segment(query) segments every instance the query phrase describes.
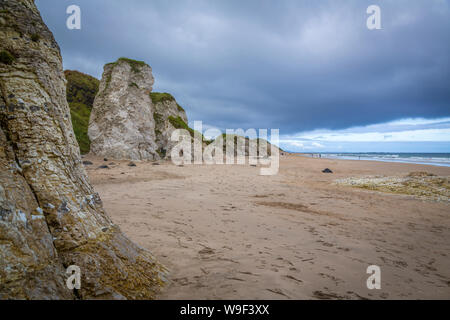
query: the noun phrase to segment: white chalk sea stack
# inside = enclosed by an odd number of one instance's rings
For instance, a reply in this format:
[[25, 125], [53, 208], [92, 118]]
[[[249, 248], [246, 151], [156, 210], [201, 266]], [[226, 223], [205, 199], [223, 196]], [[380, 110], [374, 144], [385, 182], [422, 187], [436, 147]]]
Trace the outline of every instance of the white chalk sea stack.
[[90, 118], [88, 132], [91, 143], [91, 154], [115, 159], [146, 160], [156, 160], [160, 158], [157, 149], [155, 131], [155, 122], [153, 116], [153, 108], [150, 96], [154, 82], [151, 67], [142, 62], [124, 58], [120, 58], [116, 62], [105, 65], [98, 93], [95, 99]]

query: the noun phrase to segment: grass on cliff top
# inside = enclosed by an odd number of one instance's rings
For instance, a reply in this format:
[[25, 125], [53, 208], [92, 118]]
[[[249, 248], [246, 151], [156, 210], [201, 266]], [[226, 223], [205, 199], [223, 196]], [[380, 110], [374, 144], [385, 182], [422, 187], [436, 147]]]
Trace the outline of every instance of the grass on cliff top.
[[70, 109], [73, 129], [82, 154], [88, 153], [90, 149], [90, 141], [88, 135], [88, 131], [89, 119], [95, 97], [99, 88], [99, 80], [89, 75], [77, 71], [68, 70], [64, 71], [67, 82], [66, 87], [67, 99]]
[[182, 118], [178, 116], [178, 117], [169, 116], [168, 119], [174, 128], [179, 129], [183, 129], [188, 131], [193, 138], [194, 136], [194, 130], [187, 125], [183, 120]]
[[144, 66], [148, 66], [148, 64], [143, 61], [140, 61], [131, 59], [124, 57], [122, 57], [117, 60], [117, 61], [106, 64], [107, 65], [117, 65], [118, 62], [121, 61], [125, 62], [129, 64], [133, 72], [138, 73], [139, 73], [142, 67]]
[[179, 129], [183, 129], [188, 131], [192, 138], [193, 137], [194, 137], [195, 132], [201, 133], [200, 134], [202, 141], [208, 144], [211, 142], [205, 138], [202, 133], [199, 132], [189, 127], [188, 124], [185, 123], [182, 118], [178, 116], [178, 117], [169, 116], [168, 119], [174, 128]]
[[167, 101], [175, 101], [175, 98], [169, 93], [163, 93], [155, 92], [151, 92], [150, 95], [151, 98], [153, 103], [157, 103]]
[[[167, 101], [174, 101], [176, 102], [175, 98], [169, 93], [167, 93], [151, 92], [150, 95], [152, 102], [156, 104], [157, 103]], [[176, 103], [177, 105], [178, 111], [182, 112], [186, 111], [177, 103]]]

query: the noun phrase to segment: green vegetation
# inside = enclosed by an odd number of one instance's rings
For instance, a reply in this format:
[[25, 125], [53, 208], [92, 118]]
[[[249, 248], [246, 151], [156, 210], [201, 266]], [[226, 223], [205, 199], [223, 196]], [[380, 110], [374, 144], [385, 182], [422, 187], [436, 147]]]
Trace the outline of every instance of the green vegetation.
[[[150, 95], [152, 102], [156, 104], [157, 103], [167, 101], [174, 101], [176, 102], [175, 98], [169, 93], [167, 93], [152, 92]], [[178, 111], [181, 112], [185, 112], [185, 110], [177, 103], [176, 103]]]
[[[182, 118], [178, 116], [178, 117], [169, 116], [168, 119], [174, 128], [179, 129], [183, 129], [188, 131], [192, 138], [193, 137], [194, 137], [195, 132], [199, 132], [195, 130], [194, 130], [188, 126], [189, 125], [185, 123]], [[211, 142], [208, 140], [200, 133], [201, 138], [202, 136], [202, 141], [208, 144]]]
[[375, 177], [371, 176], [367, 177], [353, 177], [336, 180], [337, 184], [375, 191], [398, 194], [410, 195], [420, 199], [446, 202], [450, 202], [450, 181], [449, 177], [443, 176], [436, 176], [432, 174], [424, 172], [414, 172], [403, 177], [389, 176]]
[[[116, 66], [119, 61], [123, 61], [129, 64], [131, 68], [134, 73], [139, 73], [141, 68], [142, 67], [147, 65], [148, 66], [144, 61], [133, 60], [128, 58], [122, 57], [117, 60], [117, 61], [109, 63], [108, 63], [104, 66]], [[110, 70], [109, 74], [106, 75], [106, 79], [105, 90], [109, 87], [111, 80], [112, 74], [111, 76], [112, 71]], [[134, 87], [139, 88], [137, 84], [133, 82], [129, 85]]]
[[120, 61], [127, 62], [130, 66], [133, 72], [138, 73], [140, 72], [140, 69], [144, 66], [149, 66], [144, 61], [140, 61], [127, 58], [124, 57], [120, 57], [116, 62], [109, 63], [106, 65], [118, 65], [116, 64]]
[[162, 115], [156, 112], [154, 112], [153, 115], [155, 122], [156, 126], [159, 126], [163, 121]]
[[185, 111], [177, 102], [177, 108], [179, 112], [185, 112]]
[[78, 102], [87, 105], [91, 108], [93, 104], [96, 93], [97, 94], [99, 87], [99, 80], [89, 75], [76, 71], [66, 70], [64, 72], [67, 82], [67, 98], [69, 103], [74, 102]]
[[123, 61], [128, 63], [131, 67], [133, 72], [138, 73], [142, 67], [148, 65], [143, 61], [133, 60], [128, 58], [122, 57], [117, 60], [119, 61]]
[[169, 116], [168, 119], [174, 128], [179, 129], [183, 129], [188, 131], [193, 138], [194, 135], [194, 130], [187, 125], [183, 120], [182, 118], [178, 116], [178, 117]]
[[0, 63], [6, 64], [9, 65], [13, 63], [15, 59], [15, 58], [9, 51], [3, 50], [0, 53]]
[[107, 73], [106, 79], [105, 90], [104, 88], [103, 94], [106, 94], [106, 90], [109, 86], [112, 79], [112, 71], [110, 71], [108, 75]]
[[161, 148], [157, 150], [156, 150], [160, 157], [163, 159], [165, 158], [167, 152], [168, 151], [162, 148]]
[[90, 149], [90, 143], [87, 131], [88, 131], [89, 119], [95, 97], [98, 91], [99, 85], [99, 80], [91, 76], [75, 71], [65, 70], [65, 74], [67, 82], [67, 100], [69, 104], [71, 112], [72, 123], [76, 138], [80, 147], [80, 150], [82, 154], [88, 153]]
[[175, 101], [175, 99], [171, 94], [167, 93], [151, 92], [150, 95], [151, 98], [153, 103], [157, 103], [167, 101]]
[[139, 89], [139, 86], [134, 82], [133, 82], [128, 86], [132, 87], [136, 87], [135, 88]]
[[91, 111], [86, 105], [79, 103], [70, 103], [69, 105], [70, 107], [71, 117], [73, 129], [78, 143], [79, 145], [81, 154], [85, 154], [89, 152], [90, 148], [90, 141], [88, 135], [88, 131], [89, 119]]
[[35, 33], [36, 34], [32, 34], [31, 36], [31, 40], [34, 42], [38, 42], [40, 39], [40, 35], [39, 35]]

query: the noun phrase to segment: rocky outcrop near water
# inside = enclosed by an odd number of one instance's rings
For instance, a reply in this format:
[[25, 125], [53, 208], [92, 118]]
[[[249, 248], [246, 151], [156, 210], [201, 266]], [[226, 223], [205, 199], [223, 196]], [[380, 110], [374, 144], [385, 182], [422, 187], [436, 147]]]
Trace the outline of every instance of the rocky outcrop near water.
[[148, 160], [156, 160], [160, 158], [157, 149], [155, 131], [155, 122], [153, 116], [154, 112], [150, 96], [154, 80], [151, 67], [143, 62], [120, 57], [116, 62], [105, 65], [98, 93], [95, 99], [90, 118], [88, 132], [91, 143], [91, 154], [113, 159]]
[[[79, 148], [72, 127], [69, 107], [66, 98], [66, 90], [60, 50], [51, 33], [42, 20], [33, 0], [1, 0], [0, 5], [0, 234], [0, 299], [109, 299], [152, 299], [164, 283], [164, 268], [146, 251], [131, 242], [110, 219], [104, 211], [100, 197], [92, 188], [81, 161]], [[66, 286], [66, 268], [72, 264], [81, 268], [81, 289], [69, 290]], [[113, 71], [111, 83], [113, 86], [117, 76]], [[142, 154], [151, 153], [144, 145]]]
[[170, 158], [171, 151], [177, 142], [171, 141], [171, 137], [174, 130], [179, 129], [183, 129], [194, 132], [187, 126], [188, 120], [185, 110], [179, 105], [171, 94], [167, 93], [151, 93], [151, 97], [154, 108], [154, 114], [156, 143], [158, 147], [158, 153], [161, 158]]
[[180, 106], [172, 95], [168, 93], [151, 92], [154, 81], [151, 67], [144, 62], [120, 57], [116, 62], [105, 65], [99, 91], [95, 99], [90, 119], [88, 132], [91, 142], [91, 154], [118, 160], [124, 159], [133, 160], [157, 160], [170, 158], [171, 150], [177, 143], [170, 140], [174, 129], [185, 129], [193, 137], [193, 130], [187, 125], [188, 121], [185, 110]]
[[[222, 134], [223, 135], [216, 138], [213, 143], [223, 147], [223, 151], [225, 155], [232, 156], [237, 156], [238, 151], [240, 155], [249, 156], [253, 156], [264, 157], [272, 155], [272, 149], [278, 153], [283, 152], [280, 148], [266, 140], [261, 138], [251, 139], [248, 137], [238, 135]], [[251, 148], [255, 148], [252, 151]]]

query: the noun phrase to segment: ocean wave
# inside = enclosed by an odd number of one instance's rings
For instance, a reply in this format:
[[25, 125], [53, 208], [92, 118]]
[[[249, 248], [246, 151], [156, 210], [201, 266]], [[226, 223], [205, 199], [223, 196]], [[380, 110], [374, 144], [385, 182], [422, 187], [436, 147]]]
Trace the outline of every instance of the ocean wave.
[[450, 166], [450, 154], [438, 153], [440, 154], [428, 154], [412, 153], [410, 154], [402, 153], [346, 153], [328, 153], [319, 155], [323, 158], [343, 159], [350, 160], [359, 160], [374, 161], [391, 162], [410, 163], [430, 165], [441, 166]]

